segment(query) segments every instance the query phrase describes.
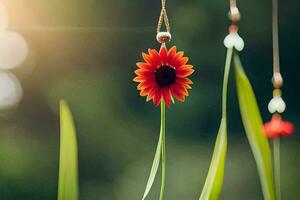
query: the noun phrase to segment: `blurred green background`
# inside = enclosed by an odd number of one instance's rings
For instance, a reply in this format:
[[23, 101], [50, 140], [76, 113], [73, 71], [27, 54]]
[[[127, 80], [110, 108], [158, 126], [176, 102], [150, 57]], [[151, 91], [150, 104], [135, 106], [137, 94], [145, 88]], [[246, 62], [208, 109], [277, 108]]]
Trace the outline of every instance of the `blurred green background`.
[[[57, 190], [59, 139], [58, 99], [64, 98], [68, 101], [74, 114], [77, 129], [79, 149], [80, 200], [130, 200], [141, 199], [151, 166], [159, 132], [159, 108], [154, 108], [152, 103], [145, 103], [145, 98], [140, 97], [133, 82], [135, 63], [141, 59], [140, 53], [150, 47], [159, 48], [155, 38], [156, 25], [161, 5], [159, 0], [2, 0], [8, 9], [10, 22], [9, 29], [22, 33], [30, 48], [29, 55], [25, 63], [13, 71], [20, 80], [24, 90], [24, 97], [18, 108], [10, 112], [1, 114], [0, 128], [0, 200], [52, 200], [56, 198]], [[189, 0], [175, 1], [169, 0], [167, 4], [173, 37], [172, 44], [176, 44], [179, 50], [184, 50], [197, 71], [191, 77], [195, 84], [185, 103], [176, 103], [167, 112], [167, 176], [166, 199], [181, 200], [198, 199], [207, 173], [220, 120], [221, 106], [221, 90], [226, 50], [223, 44], [223, 39], [227, 34], [229, 1], [211, 0]], [[272, 95], [271, 77], [272, 73], [271, 1], [252, 1], [240, 0], [238, 5], [242, 15], [239, 32], [246, 42], [244, 51], [240, 53], [245, 69], [253, 85], [264, 120], [269, 120], [270, 116], [266, 107]], [[237, 199], [250, 200], [263, 198], [254, 160], [241, 123], [234, 82], [234, 77], [232, 72], [229, 88], [229, 142], [224, 185], [221, 199]], [[284, 90], [284, 98], [287, 103], [286, 119], [294, 122], [296, 127], [300, 127], [299, 63], [299, 1], [295, 0], [279, 1], [280, 44], [282, 73], [285, 79]], [[282, 190], [284, 199], [295, 200], [300, 199], [299, 189], [300, 179], [300, 137], [297, 132], [293, 137], [282, 139]], [[158, 177], [149, 199], [157, 199], [160, 181]]]

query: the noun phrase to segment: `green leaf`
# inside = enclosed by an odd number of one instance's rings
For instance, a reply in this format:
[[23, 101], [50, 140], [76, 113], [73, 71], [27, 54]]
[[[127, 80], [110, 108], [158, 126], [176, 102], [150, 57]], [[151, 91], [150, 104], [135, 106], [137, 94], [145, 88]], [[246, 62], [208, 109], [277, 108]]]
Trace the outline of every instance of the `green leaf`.
[[60, 103], [60, 155], [59, 172], [58, 195], [58, 200], [78, 200], [78, 166], [77, 149], [77, 145], [76, 134], [72, 114], [65, 100], [61, 100]]
[[216, 142], [212, 159], [208, 174], [200, 197], [200, 200], [216, 200], [218, 199], [221, 192], [222, 187], [223, 183], [224, 173], [225, 164], [227, 148], [227, 130], [226, 119], [223, 118], [220, 126], [219, 131]]
[[227, 96], [228, 82], [231, 63], [233, 50], [231, 47], [227, 51], [227, 55], [226, 57], [224, 74], [222, 94], [222, 118], [217, 138], [214, 149], [212, 160], [209, 169], [208, 174], [199, 200], [215, 200], [219, 199], [222, 188], [224, 176], [225, 165], [227, 150]]
[[236, 79], [236, 83], [240, 110], [246, 134], [256, 161], [257, 166], [261, 184], [264, 197], [264, 199], [271, 200], [275, 199], [274, 186], [272, 172], [272, 165], [270, 148], [268, 140], [265, 136], [263, 132], [263, 124], [262, 120], [255, 96], [251, 85], [243, 69], [238, 55], [234, 55], [234, 59]]
[[175, 101], [173, 96], [171, 94], [171, 100], [174, 105], [175, 103]]
[[153, 162], [150, 173], [144, 193], [142, 200], [144, 200], [147, 196], [148, 195], [153, 184], [159, 167], [161, 155], [162, 147], [162, 135], [163, 133], [161, 129], [159, 139], [157, 146], [156, 151]]

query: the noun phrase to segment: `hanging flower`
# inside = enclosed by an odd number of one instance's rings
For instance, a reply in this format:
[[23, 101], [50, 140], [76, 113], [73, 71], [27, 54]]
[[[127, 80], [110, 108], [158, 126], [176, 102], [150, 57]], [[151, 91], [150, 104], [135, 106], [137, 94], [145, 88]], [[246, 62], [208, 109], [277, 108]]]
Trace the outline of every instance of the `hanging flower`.
[[268, 138], [275, 138], [281, 136], [290, 136], [294, 131], [294, 126], [291, 122], [285, 121], [283, 121], [280, 115], [276, 114], [274, 114], [270, 122], [268, 122], [264, 125], [264, 129], [265, 133]]
[[175, 97], [174, 98], [180, 101], [184, 102], [185, 97], [189, 95], [188, 89], [192, 89], [190, 85], [194, 82], [187, 78], [190, 75], [194, 72], [192, 65], [188, 65], [188, 57], [183, 57], [184, 53], [183, 51], [177, 52], [175, 45], [168, 51], [166, 47], [163, 44], [158, 53], [155, 49], [148, 49], [149, 54], [143, 53], [142, 52], [142, 56], [145, 62], [139, 62], [136, 64], [139, 69], [135, 70], [136, 77], [133, 80], [136, 82], [140, 82], [136, 89], [140, 90], [140, 96], [147, 96], [147, 101], [153, 100], [155, 106], [159, 105], [162, 99], [164, 100], [165, 104], [169, 107], [171, 103], [171, 98]]
[[284, 101], [281, 96], [274, 96], [271, 101], [270, 101], [268, 105], [268, 109], [270, 113], [276, 113], [274, 112], [283, 113], [285, 111], [286, 105]]
[[231, 25], [229, 28], [229, 33], [225, 38], [224, 40], [224, 44], [226, 48], [234, 48], [239, 51], [242, 51], [244, 47], [244, 40], [239, 36], [238, 31], [238, 27], [235, 25]]

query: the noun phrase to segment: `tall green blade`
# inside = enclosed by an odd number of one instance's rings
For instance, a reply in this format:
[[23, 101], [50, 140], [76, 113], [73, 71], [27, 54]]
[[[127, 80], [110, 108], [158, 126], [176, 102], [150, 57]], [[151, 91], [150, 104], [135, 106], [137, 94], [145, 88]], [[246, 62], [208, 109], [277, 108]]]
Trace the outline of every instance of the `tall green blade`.
[[66, 101], [62, 100], [60, 102], [60, 155], [59, 172], [58, 195], [58, 200], [78, 200], [78, 169], [77, 146], [77, 142], [75, 129], [72, 114], [70, 110]]
[[256, 100], [252, 87], [243, 69], [238, 55], [234, 55], [234, 59], [236, 79], [236, 83], [240, 110], [243, 122], [247, 137], [251, 147], [256, 163], [259, 175], [263, 193], [264, 199], [269, 200], [275, 199], [274, 186], [272, 172], [272, 165], [270, 147], [268, 141], [263, 132], [263, 124], [259, 109]]
[[161, 128], [159, 139], [156, 150], [152, 166], [149, 177], [147, 183], [142, 200], [144, 200], [147, 196], [148, 195], [153, 184], [159, 167], [161, 155], [162, 149], [162, 141], [163, 131]]
[[226, 119], [222, 119], [217, 138], [212, 159], [208, 174], [206, 179], [205, 184], [200, 197], [200, 200], [217, 200], [219, 197], [222, 188], [224, 175], [225, 162], [226, 158], [227, 144]]
[[209, 169], [208, 174], [199, 200], [215, 200], [219, 199], [222, 188], [224, 176], [225, 165], [227, 150], [227, 92], [229, 75], [232, 57], [233, 49], [231, 48], [227, 50], [227, 54], [226, 58], [224, 76], [223, 84], [222, 99], [222, 118], [215, 146], [211, 163]]

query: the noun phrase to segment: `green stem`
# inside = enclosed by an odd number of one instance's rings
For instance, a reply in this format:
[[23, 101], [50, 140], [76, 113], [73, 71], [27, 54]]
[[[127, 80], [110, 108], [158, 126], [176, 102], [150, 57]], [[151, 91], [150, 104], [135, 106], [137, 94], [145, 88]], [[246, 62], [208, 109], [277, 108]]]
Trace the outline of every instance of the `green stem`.
[[161, 188], [159, 200], [163, 200], [164, 198], [165, 187], [166, 171], [166, 152], [165, 135], [165, 119], [166, 115], [165, 108], [165, 103], [162, 99], [161, 104], [161, 128], [162, 142], [162, 173]]
[[277, 200], [281, 200], [281, 189], [280, 166], [280, 138], [278, 137], [273, 139], [273, 145], [274, 163], [274, 172], [275, 180], [276, 194]]
[[227, 111], [227, 96], [228, 82], [230, 69], [232, 57], [233, 52], [233, 48], [229, 48], [227, 51], [227, 53], [225, 65], [224, 77], [223, 82], [222, 99], [222, 118], [225, 119], [226, 119]]

